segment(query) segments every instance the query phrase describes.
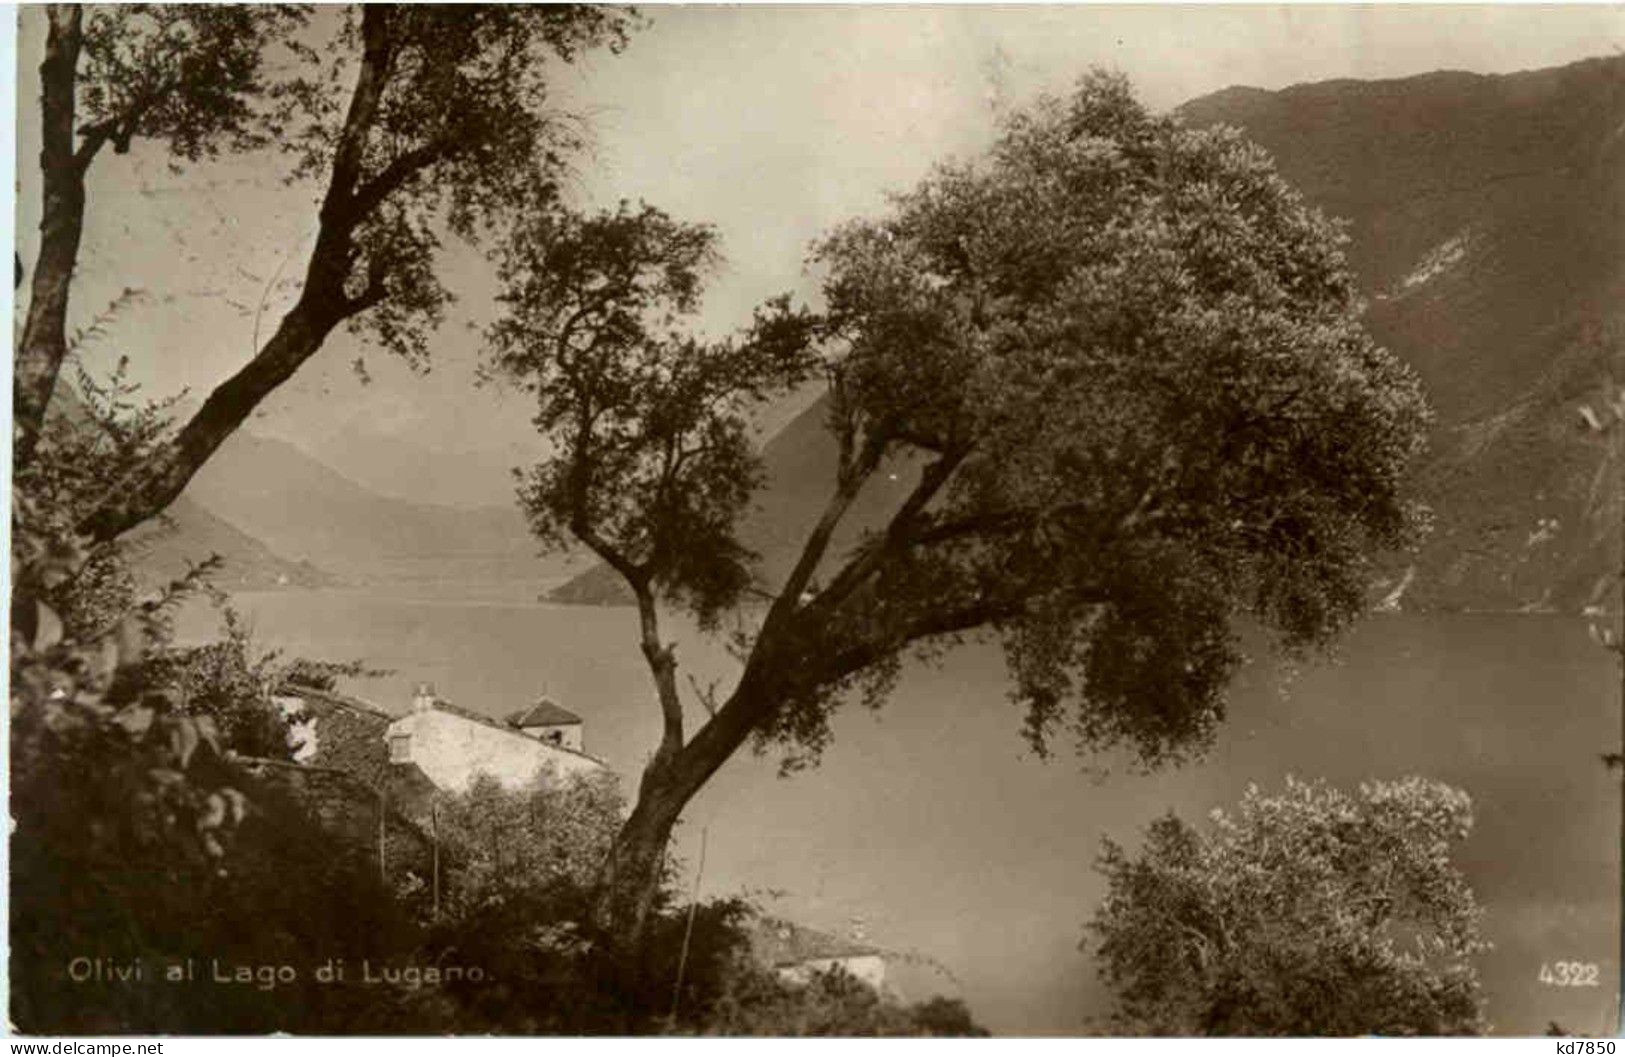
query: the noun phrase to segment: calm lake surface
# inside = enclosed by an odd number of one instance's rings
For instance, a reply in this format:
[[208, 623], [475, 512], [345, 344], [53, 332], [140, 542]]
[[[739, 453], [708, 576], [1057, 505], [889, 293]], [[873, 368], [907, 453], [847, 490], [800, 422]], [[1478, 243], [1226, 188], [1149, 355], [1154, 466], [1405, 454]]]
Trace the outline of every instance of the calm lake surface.
[[[726, 765], [686, 814], [678, 844], [693, 876], [705, 834], [702, 895], [755, 891], [773, 911], [843, 934], [857, 927], [875, 944], [938, 964], [904, 971], [909, 997], [957, 990], [996, 1034], [1080, 1033], [1105, 1006], [1091, 960], [1076, 946], [1104, 889], [1092, 866], [1103, 835], [1134, 845], [1143, 826], [1170, 809], [1191, 820], [1237, 800], [1249, 781], [1276, 788], [1287, 773], [1343, 785], [1420, 773], [1464, 787], [1474, 799], [1477, 824], [1460, 857], [1487, 912], [1485, 932], [1496, 948], [1479, 963], [1497, 1032], [1538, 1035], [1554, 1019], [1572, 1031], [1613, 1033], [1616, 1008], [1621, 780], [1604, 769], [1599, 755], [1619, 743], [1619, 671], [1577, 618], [1527, 615], [1372, 616], [1343, 643], [1340, 659], [1290, 674], [1266, 658], [1249, 665], [1232, 689], [1230, 716], [1212, 753], [1200, 763], [1143, 776], [1119, 767], [1103, 778], [1066, 753], [1036, 761], [1021, 740], [996, 649], [971, 647], [951, 655], [940, 668], [914, 667], [881, 713], [852, 707], [836, 719], [834, 743], [818, 769], [781, 780], [775, 758], [744, 755]], [[392, 709], [404, 710], [414, 681], [431, 680], [449, 701], [498, 715], [547, 692], [584, 718], [587, 749], [609, 760], [634, 789], [640, 765], [658, 739], [659, 722], [630, 610], [328, 590], [237, 595], [262, 644], [317, 659], [361, 659], [395, 673], [348, 689]], [[679, 628], [679, 661], [703, 683], [732, 670], [720, 647]], [[1537, 981], [1542, 962], [1597, 962], [1600, 988], [1556, 988]], [[184, 613], [181, 635], [195, 639], [213, 626], [206, 613]]]

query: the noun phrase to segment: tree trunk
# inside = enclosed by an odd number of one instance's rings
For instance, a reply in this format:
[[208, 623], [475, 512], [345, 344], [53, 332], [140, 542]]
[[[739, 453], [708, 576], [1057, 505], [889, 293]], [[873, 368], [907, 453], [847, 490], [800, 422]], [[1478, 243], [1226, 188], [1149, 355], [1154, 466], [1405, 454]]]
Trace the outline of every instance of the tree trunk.
[[649, 792], [650, 776], [648, 771], [633, 811], [617, 835], [604, 870], [598, 912], [601, 922], [610, 929], [618, 947], [629, 953], [641, 950], [659, 888], [665, 854], [672, 831], [686, 802], [686, 798]]
[[675, 648], [661, 641], [656, 601], [647, 581], [634, 571], [629, 580], [637, 598], [640, 618], [640, 645], [654, 683], [663, 718], [663, 732], [660, 744], [644, 771], [635, 808], [618, 835], [602, 873], [598, 917], [613, 933], [624, 953], [641, 949], [651, 911], [658, 891], [666, 847], [677, 819], [695, 789], [688, 789], [683, 775], [692, 764], [686, 760], [683, 711], [677, 688]]
[[42, 177], [41, 243], [32, 278], [29, 306], [14, 365], [14, 466], [24, 465], [31, 457], [67, 349], [66, 322], [70, 288], [81, 242], [85, 204], [83, 169], [75, 151], [75, 93], [77, 65], [82, 41], [82, 8], [76, 5], [52, 5], [48, 11], [49, 26], [43, 60], [40, 66], [42, 120], [40, 162]]
[[691, 799], [744, 742], [758, 721], [774, 703], [773, 694], [754, 676], [755, 665], [748, 665], [738, 687], [728, 701], [688, 744], [673, 753], [658, 752], [645, 769], [634, 809], [616, 836], [601, 879], [597, 913], [600, 923], [610, 930], [619, 949], [634, 958], [643, 948], [652, 909], [658, 892], [665, 852], [675, 824]]

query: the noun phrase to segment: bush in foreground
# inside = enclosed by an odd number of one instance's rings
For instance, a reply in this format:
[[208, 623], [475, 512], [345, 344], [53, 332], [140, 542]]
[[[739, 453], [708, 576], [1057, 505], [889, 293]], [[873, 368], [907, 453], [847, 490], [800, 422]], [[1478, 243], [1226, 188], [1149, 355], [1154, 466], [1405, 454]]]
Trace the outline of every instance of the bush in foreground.
[[1479, 907], [1450, 853], [1472, 827], [1471, 802], [1464, 792], [1421, 778], [1363, 784], [1354, 795], [1288, 778], [1284, 793], [1268, 795], [1251, 786], [1233, 815], [1216, 809], [1205, 833], [1170, 814], [1152, 825], [1137, 857], [1109, 840], [1099, 867], [1109, 883], [1107, 898], [1087, 927], [1095, 940], [1101, 975], [1116, 996], [1114, 1031], [1158, 1035], [1475, 1035], [1484, 1029], [1472, 956], [1487, 947], [1478, 938]]

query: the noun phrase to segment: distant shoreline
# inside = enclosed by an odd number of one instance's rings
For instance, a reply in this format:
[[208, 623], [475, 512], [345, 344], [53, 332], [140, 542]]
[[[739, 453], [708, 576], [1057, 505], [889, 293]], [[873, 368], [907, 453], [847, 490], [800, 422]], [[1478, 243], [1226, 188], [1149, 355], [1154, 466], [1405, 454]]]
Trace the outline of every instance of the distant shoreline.
[[[560, 601], [547, 596], [558, 583], [539, 585], [540, 594], [534, 599], [445, 592], [438, 595], [423, 593], [436, 590], [429, 586], [408, 588], [402, 585], [333, 585], [314, 587], [295, 586], [252, 588], [228, 592], [232, 598], [298, 595], [343, 596], [406, 605], [445, 608], [570, 609], [635, 609], [631, 602], [608, 601], [598, 602]], [[1467, 616], [1498, 616], [1557, 617], [1618, 616], [1617, 608], [1590, 615], [1581, 610], [1516, 608], [1410, 609], [1371, 608], [1363, 614], [1363, 618], [1410, 617], [1443, 618]]]

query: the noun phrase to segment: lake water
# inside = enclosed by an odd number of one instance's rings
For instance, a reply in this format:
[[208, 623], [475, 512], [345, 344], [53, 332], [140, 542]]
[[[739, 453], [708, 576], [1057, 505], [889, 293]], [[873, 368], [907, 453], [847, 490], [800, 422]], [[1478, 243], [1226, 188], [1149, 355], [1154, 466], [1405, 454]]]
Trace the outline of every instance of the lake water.
[[[1599, 757], [1619, 742], [1619, 670], [1574, 617], [1504, 615], [1428, 616], [1372, 616], [1343, 643], [1340, 659], [1289, 675], [1267, 659], [1248, 665], [1233, 688], [1230, 715], [1211, 754], [1200, 763], [1150, 774], [1087, 774], [1069, 754], [1038, 762], [1025, 750], [995, 649], [971, 647], [951, 655], [941, 667], [910, 669], [884, 711], [848, 710], [836, 719], [834, 743], [819, 769], [781, 780], [774, 759], [743, 755], [727, 764], [686, 813], [678, 845], [692, 872], [704, 832], [703, 896], [751, 889], [781, 915], [925, 958], [953, 978], [916, 966], [903, 977], [910, 991], [959, 988], [978, 1018], [999, 1034], [1057, 1034], [1081, 1032], [1105, 1004], [1092, 964], [1076, 943], [1104, 888], [1092, 866], [1103, 835], [1131, 844], [1143, 826], [1171, 808], [1190, 820], [1236, 801], [1249, 781], [1276, 788], [1287, 773], [1344, 784], [1420, 773], [1456, 784], [1472, 794], [1478, 824], [1459, 856], [1487, 913], [1485, 932], [1496, 948], [1480, 962], [1492, 1022], [1500, 1033], [1540, 1033], [1552, 1019], [1575, 1031], [1612, 1032], [1616, 1015], [1621, 785]], [[261, 643], [311, 658], [363, 659], [395, 674], [349, 688], [389, 708], [404, 709], [414, 681], [431, 680], [446, 699], [496, 715], [546, 692], [585, 718], [587, 749], [608, 759], [632, 787], [660, 729], [631, 611], [334, 591], [239, 594]], [[678, 630], [679, 659], [704, 682], [730, 671], [723, 651], [690, 631]], [[1541, 965], [1561, 960], [1598, 963], [1601, 988], [1557, 988], [1538, 982]], [[183, 637], [200, 635], [208, 623], [195, 611], [182, 620]]]

